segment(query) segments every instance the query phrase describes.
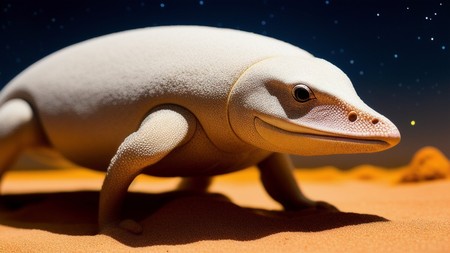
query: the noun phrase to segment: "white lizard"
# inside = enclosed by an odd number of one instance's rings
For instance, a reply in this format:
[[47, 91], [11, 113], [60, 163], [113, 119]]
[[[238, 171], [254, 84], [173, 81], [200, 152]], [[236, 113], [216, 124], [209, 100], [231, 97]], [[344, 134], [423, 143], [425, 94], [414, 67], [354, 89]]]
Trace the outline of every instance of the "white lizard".
[[118, 224], [135, 233], [141, 232], [139, 224], [131, 222], [120, 223], [121, 205], [131, 182], [141, 173], [164, 177], [185, 177], [179, 187], [187, 189], [206, 190], [210, 183], [210, 177], [257, 165], [261, 173], [261, 180], [268, 193], [286, 209], [295, 210], [306, 208], [334, 208], [328, 203], [312, 201], [303, 195], [292, 175], [292, 166], [287, 154], [315, 155], [376, 152], [392, 147], [400, 141], [400, 133], [392, 122], [366, 105], [357, 95], [348, 77], [338, 68], [326, 61], [314, 57], [302, 49], [278, 40], [246, 32], [225, 29], [191, 26], [175, 26], [132, 30], [95, 38], [63, 49], [37, 62], [13, 79], [0, 93], [0, 174], [4, 173], [25, 148], [46, 147], [56, 150], [68, 159], [82, 166], [107, 172], [100, 194], [99, 213], [99, 229]]

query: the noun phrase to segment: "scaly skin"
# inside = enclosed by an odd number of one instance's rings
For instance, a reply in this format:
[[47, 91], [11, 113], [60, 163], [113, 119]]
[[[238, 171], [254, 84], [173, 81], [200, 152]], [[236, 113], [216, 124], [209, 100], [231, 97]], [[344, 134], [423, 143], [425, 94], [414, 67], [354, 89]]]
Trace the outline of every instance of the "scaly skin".
[[99, 217], [100, 230], [110, 226], [120, 226], [134, 233], [141, 233], [140, 225], [130, 220], [120, 221], [120, 208], [130, 183], [141, 173], [167, 177], [179, 176], [187, 178], [179, 186], [183, 189], [206, 190], [210, 183], [210, 177], [256, 165], [261, 169], [261, 180], [269, 194], [287, 209], [319, 208], [334, 209], [330, 204], [310, 200], [302, 194], [291, 173], [292, 166], [287, 154], [311, 155], [376, 152], [395, 146], [401, 140], [398, 130], [390, 121], [360, 101], [348, 77], [336, 67], [324, 60], [318, 59], [301, 49], [277, 40], [249, 33], [224, 29], [190, 26], [176, 26], [133, 30], [92, 39], [61, 50], [32, 65], [9, 83], [0, 94], [0, 174], [6, 171], [24, 149], [43, 147], [54, 149], [70, 160], [83, 166], [107, 172], [100, 196]]

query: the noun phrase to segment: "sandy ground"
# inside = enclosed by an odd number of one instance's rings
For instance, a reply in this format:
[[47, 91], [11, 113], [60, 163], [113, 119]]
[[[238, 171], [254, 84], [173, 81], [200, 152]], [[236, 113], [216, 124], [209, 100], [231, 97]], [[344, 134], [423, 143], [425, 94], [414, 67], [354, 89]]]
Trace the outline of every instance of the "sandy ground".
[[366, 166], [345, 174], [329, 167], [321, 170], [297, 172], [296, 175], [305, 193], [312, 198], [324, 200], [337, 206], [341, 212], [307, 210], [299, 212], [283, 212], [278, 205], [267, 196], [259, 182], [256, 170], [252, 169], [217, 178], [212, 188], [212, 194], [197, 194], [172, 191], [179, 179], [158, 179], [140, 176], [132, 186], [125, 208], [124, 216], [136, 219], [144, 226], [144, 234], [132, 235], [119, 229], [111, 229], [100, 235], [96, 234], [96, 221], [98, 194], [103, 174], [81, 169], [72, 169], [48, 171], [12, 171], [5, 176], [2, 188], [4, 194], [1, 198], [0, 211], [0, 252], [233, 252], [450, 252], [450, 180], [435, 180], [427, 182], [399, 184], [395, 182], [402, 176], [400, 171], [389, 172]]

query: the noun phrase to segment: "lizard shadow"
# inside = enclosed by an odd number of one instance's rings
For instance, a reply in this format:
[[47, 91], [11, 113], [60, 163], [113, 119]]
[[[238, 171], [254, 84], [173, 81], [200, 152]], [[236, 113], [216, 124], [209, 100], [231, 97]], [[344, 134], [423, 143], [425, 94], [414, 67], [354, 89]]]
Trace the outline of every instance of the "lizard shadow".
[[[126, 245], [133, 247], [141, 247], [155, 245], [180, 245], [205, 240], [233, 240], [244, 241], [253, 240], [281, 232], [317, 232], [347, 226], [367, 223], [389, 221], [382, 217], [374, 215], [331, 211], [306, 210], [291, 212], [240, 207], [229, 200], [226, 196], [212, 193], [199, 193], [175, 191], [158, 194], [128, 193], [124, 207], [123, 217], [132, 217], [143, 225], [144, 231], [142, 235], [133, 235], [121, 229], [109, 229], [103, 233]], [[99, 193], [94, 191], [75, 192], [46, 193], [8, 195], [0, 196], [0, 224], [13, 227], [29, 229], [38, 229], [60, 234], [73, 235], [97, 235], [97, 209]]]

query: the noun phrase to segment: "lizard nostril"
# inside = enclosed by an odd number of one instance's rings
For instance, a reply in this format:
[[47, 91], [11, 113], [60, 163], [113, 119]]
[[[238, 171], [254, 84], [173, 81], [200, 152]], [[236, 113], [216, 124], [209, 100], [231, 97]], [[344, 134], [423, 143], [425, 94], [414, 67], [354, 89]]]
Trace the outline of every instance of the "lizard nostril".
[[378, 123], [380, 121], [376, 118], [374, 118], [373, 120], [372, 118], [372, 122], [371, 120], [372, 124], [374, 124], [374, 125]]
[[353, 111], [351, 111], [348, 115], [348, 119], [352, 122], [356, 121], [358, 116], [357, 117], [357, 113]]

